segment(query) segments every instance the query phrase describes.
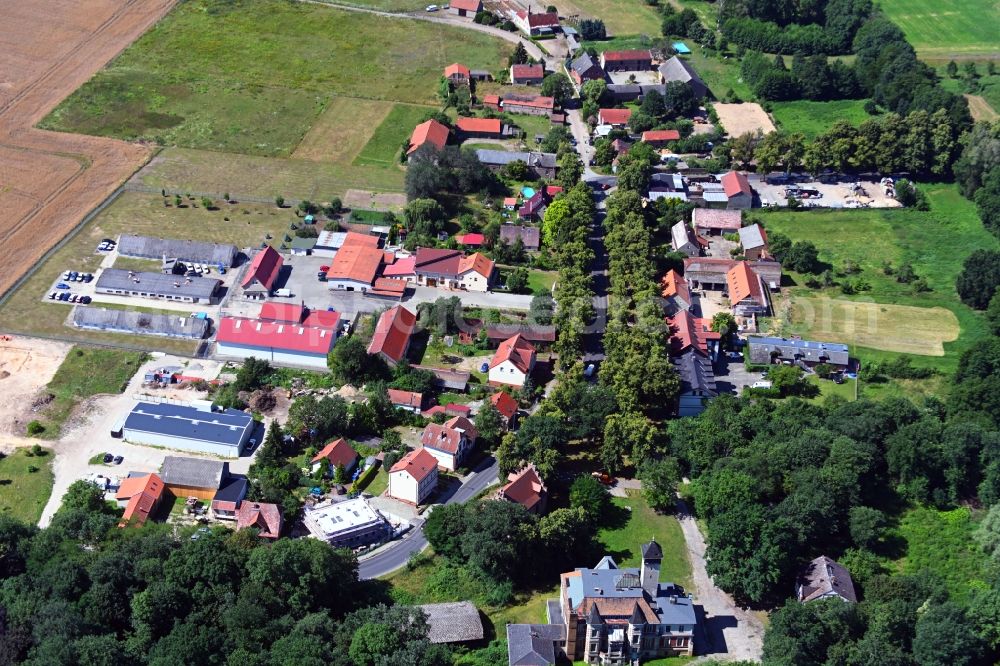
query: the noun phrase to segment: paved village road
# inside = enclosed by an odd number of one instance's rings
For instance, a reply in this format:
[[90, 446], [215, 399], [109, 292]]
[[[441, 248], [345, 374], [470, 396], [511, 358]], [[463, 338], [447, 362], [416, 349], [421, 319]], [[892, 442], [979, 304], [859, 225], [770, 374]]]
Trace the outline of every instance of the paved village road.
[[762, 622], [757, 616], [737, 605], [731, 597], [716, 586], [706, 570], [706, 544], [694, 518], [683, 500], [677, 500], [677, 516], [683, 532], [691, 563], [695, 589], [694, 598], [699, 618], [699, 629], [703, 635], [696, 637], [699, 655], [726, 656], [733, 659], [759, 661], [762, 653], [762, 642], [765, 629]]
[[[359, 579], [377, 578], [388, 574], [404, 566], [412, 555], [425, 549], [428, 544], [423, 532], [422, 523], [414, 526], [412, 530], [401, 539], [390, 543], [359, 562]], [[449, 497], [445, 500], [443, 504], [461, 503], [470, 500], [495, 482], [498, 476], [498, 467], [495, 459], [489, 457], [478, 466], [476, 470], [464, 479], [464, 483]]]

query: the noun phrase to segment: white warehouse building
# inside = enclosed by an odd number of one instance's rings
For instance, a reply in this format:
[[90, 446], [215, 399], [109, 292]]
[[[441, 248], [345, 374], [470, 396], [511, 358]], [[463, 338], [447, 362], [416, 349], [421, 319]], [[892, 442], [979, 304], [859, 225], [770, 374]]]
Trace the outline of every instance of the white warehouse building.
[[162, 403], [138, 402], [124, 420], [120, 436], [131, 443], [216, 455], [222, 457], [239, 457], [254, 431], [256, 425], [250, 414], [232, 409], [213, 411], [210, 406], [202, 407]]

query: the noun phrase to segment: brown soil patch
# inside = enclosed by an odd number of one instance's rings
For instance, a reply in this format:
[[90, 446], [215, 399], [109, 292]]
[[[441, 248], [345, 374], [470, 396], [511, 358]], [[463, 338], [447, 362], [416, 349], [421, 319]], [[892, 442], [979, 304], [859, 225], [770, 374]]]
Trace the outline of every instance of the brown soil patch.
[[349, 189], [343, 199], [343, 203], [350, 208], [390, 211], [402, 210], [407, 203], [405, 194], [397, 193], [377, 193], [365, 190]]
[[46, 401], [47, 395], [41, 391], [52, 378], [68, 352], [70, 345], [16, 336], [9, 340], [0, 340], [0, 393], [5, 397], [0, 403], [0, 440], [23, 430], [23, 425], [34, 406]]
[[89, 0], [85, 2], [63, 0], [0, 0], [0, 83], [0, 203], [5, 213], [0, 219], [0, 262], [7, 268], [0, 276], [0, 294], [8, 290], [48, 249], [72, 230], [83, 217], [148, 160], [151, 152], [147, 146], [103, 138], [35, 130], [34, 124], [170, 10], [176, 0]]
[[758, 103], [725, 104], [717, 102], [714, 106], [721, 125], [731, 137], [737, 137], [749, 132], [760, 130], [765, 134], [776, 131], [775, 125], [764, 109]]
[[991, 105], [981, 96], [977, 95], [966, 94], [965, 97], [968, 101], [971, 115], [975, 121], [987, 121], [992, 122], [1000, 117], [1000, 113], [993, 109]]
[[291, 156], [295, 159], [303, 159], [317, 161], [339, 161], [350, 163], [359, 153], [394, 106], [392, 102], [345, 97], [335, 97], [308, 131]]

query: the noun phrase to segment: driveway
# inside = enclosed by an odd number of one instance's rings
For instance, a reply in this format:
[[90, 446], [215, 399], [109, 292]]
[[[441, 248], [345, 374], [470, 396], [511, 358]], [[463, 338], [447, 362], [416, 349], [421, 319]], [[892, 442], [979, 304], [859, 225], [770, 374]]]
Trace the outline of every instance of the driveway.
[[[441, 298], [458, 297], [465, 307], [522, 310], [528, 310], [532, 299], [532, 295], [524, 295], [492, 292], [484, 293], [411, 286], [407, 290], [407, 296], [401, 301], [411, 309], [415, 309], [420, 303], [431, 303]], [[359, 292], [335, 291], [330, 293], [328, 301], [331, 307], [352, 319], [360, 312], [371, 313], [396, 305], [396, 301], [368, 296]]]
[[740, 395], [744, 387], [749, 386], [763, 378], [763, 374], [759, 372], [748, 372], [743, 360], [727, 359], [723, 353], [720, 358], [714, 365], [716, 385], [719, 392]]
[[[424, 550], [428, 545], [422, 530], [422, 521], [414, 521], [414, 527], [401, 539], [390, 543], [365, 556], [359, 560], [359, 579], [370, 579], [384, 576], [404, 566], [411, 556]], [[498, 469], [495, 459], [487, 457], [476, 469], [462, 480], [462, 485], [449, 497], [445, 500], [444, 504], [460, 503], [468, 501], [497, 481]], [[433, 509], [429, 508], [425, 516]]]
[[694, 518], [683, 501], [677, 500], [677, 516], [683, 532], [691, 564], [695, 591], [694, 596], [696, 612], [699, 616], [699, 623], [695, 638], [697, 651], [700, 655], [723, 656], [733, 659], [759, 661], [762, 654], [762, 642], [765, 629], [763, 622], [757, 615], [738, 606], [729, 595], [717, 587], [707, 573], [705, 560], [706, 544]]

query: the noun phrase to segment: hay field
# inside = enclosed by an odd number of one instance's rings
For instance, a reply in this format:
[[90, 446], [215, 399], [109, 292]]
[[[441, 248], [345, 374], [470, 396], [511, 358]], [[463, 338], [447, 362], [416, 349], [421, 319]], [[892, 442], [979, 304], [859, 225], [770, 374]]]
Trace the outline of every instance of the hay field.
[[941, 307], [930, 308], [814, 297], [796, 296], [791, 299], [788, 316], [791, 325], [805, 337], [810, 339], [838, 342], [885, 351], [932, 356], [945, 356], [944, 343], [958, 340], [960, 329], [958, 319], [951, 311]]

